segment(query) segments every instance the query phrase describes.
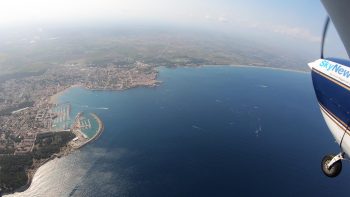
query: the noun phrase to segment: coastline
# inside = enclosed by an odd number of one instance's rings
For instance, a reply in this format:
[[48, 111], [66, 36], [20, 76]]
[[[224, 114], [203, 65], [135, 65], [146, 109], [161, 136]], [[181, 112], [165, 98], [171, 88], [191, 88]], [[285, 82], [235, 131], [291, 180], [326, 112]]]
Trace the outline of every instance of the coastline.
[[[31, 184], [35, 174], [39, 168], [48, 162], [55, 159], [69, 154], [83, 147], [88, 144], [97, 140], [102, 134], [104, 130], [104, 124], [100, 118], [94, 113], [90, 113], [97, 121], [99, 126], [98, 130], [94, 136], [79, 146], [75, 147], [71, 145], [72, 140], [65, 146], [61, 148], [59, 152], [46, 159], [40, 160], [34, 160], [31, 168], [26, 172], [28, 177], [27, 183], [19, 188], [10, 193], [3, 193], [4, 196], [10, 194], [23, 192], [29, 188]], [[134, 87], [129, 87], [122, 89], [97, 89], [89, 88], [83, 85], [77, 84], [65, 87], [60, 90], [51, 96], [47, 99], [50, 104], [59, 104], [59, 97], [63, 95], [68, 89], [77, 87], [82, 88], [93, 91], [118, 91], [127, 90], [132, 88], [144, 86], [149, 87], [155, 87], [161, 82], [155, 79], [155, 83], [151, 84], [143, 85], [138, 85]], [[221, 66], [236, 67], [247, 67], [278, 70], [286, 71], [291, 72], [295, 72], [307, 74], [309, 72], [304, 71], [289, 69], [270, 67], [265, 66], [243, 65], [202, 65], [198, 67], [217, 67]]]
[[[50, 104], [59, 104], [58, 98], [71, 88], [73, 88], [77, 87], [82, 88], [93, 91], [121, 91], [139, 87], [156, 87], [162, 83], [163, 82], [156, 79], [151, 84], [137, 85], [132, 87], [128, 87], [120, 89], [112, 88], [90, 88], [80, 84], [76, 84], [66, 87], [61, 90], [50, 96], [49, 96], [48, 100]], [[311, 71], [295, 70], [296, 69], [281, 68], [269, 66], [265, 66], [247, 65], [201, 65], [199, 66], [181, 66], [184, 67], [194, 68], [199, 67], [217, 67], [224, 66], [231, 67], [252, 68], [270, 69], [290, 72], [294, 72], [306, 74], [310, 72]], [[156, 67], [156, 69], [159, 71], [157, 68], [160, 68], [164, 66]]]
[[[104, 130], [104, 124], [102, 120], [94, 113], [90, 113], [96, 120], [99, 126], [98, 130], [94, 136], [90, 139], [80, 145], [75, 147], [71, 145], [71, 141], [65, 146], [61, 148], [60, 152], [57, 153], [53, 155], [49, 158], [42, 160], [34, 160], [32, 165], [26, 173], [27, 173], [28, 178], [27, 183], [19, 188], [15, 189], [13, 192], [9, 193], [3, 193], [4, 197], [6, 195], [23, 192], [29, 188], [36, 172], [41, 166], [54, 159], [57, 158], [67, 155], [83, 147], [88, 144], [97, 140], [102, 134]], [[62, 88], [63, 89], [59, 91], [52, 95], [47, 99], [49, 103], [55, 105], [59, 104], [59, 97], [63, 95], [66, 91], [72, 88], [78, 87], [93, 91], [120, 91], [128, 89], [132, 88], [131, 87], [119, 90], [120, 89], [95, 89], [89, 88], [79, 84], [75, 84], [70, 86]], [[155, 87], [161, 82], [156, 80], [155, 79], [155, 83], [151, 84], [147, 84], [146, 86], [151, 87]], [[138, 87], [140, 86], [135, 86]]]
[[247, 68], [255, 68], [266, 69], [277, 70], [290, 72], [294, 72], [306, 74], [310, 72], [311, 71], [295, 70], [296, 69], [281, 68], [269, 66], [264, 66], [248, 65], [203, 65], [203, 67], [209, 67], [226, 66], [230, 67]]
[[35, 174], [39, 168], [50, 161], [60, 157], [65, 156], [83, 147], [88, 144], [97, 140], [102, 134], [104, 130], [104, 124], [102, 120], [94, 113], [90, 113], [96, 120], [98, 124], [98, 129], [95, 135], [91, 138], [85, 142], [78, 146], [75, 146], [71, 145], [72, 141], [68, 142], [66, 146], [62, 147], [59, 152], [54, 154], [50, 157], [46, 159], [40, 160], [34, 160], [32, 165], [26, 173], [28, 178], [27, 183], [19, 188], [16, 189], [12, 192], [7, 193], [3, 193], [4, 197], [6, 195], [23, 192], [29, 188], [31, 184]]
[[65, 156], [83, 147], [88, 144], [97, 140], [102, 134], [104, 130], [104, 124], [100, 118], [94, 113], [90, 113], [96, 120], [97, 121], [99, 126], [98, 130], [94, 136], [90, 139], [84, 143], [79, 146], [75, 147], [71, 146], [70, 142], [65, 146], [61, 148], [60, 152], [57, 153], [53, 155], [49, 158], [41, 160], [34, 160], [33, 163], [32, 168], [34, 169], [31, 169], [26, 172], [28, 177], [27, 183], [19, 188], [10, 193], [3, 193], [4, 197], [6, 195], [23, 192], [29, 188], [31, 184], [35, 174], [39, 168], [50, 161], [60, 157]]
[[84, 143], [78, 147], [77, 148], [77, 149], [81, 148], [86, 145], [92, 142], [97, 140], [102, 134], [104, 130], [104, 125], [101, 119], [94, 113], [91, 113], [89, 114], [95, 118], [97, 122], [99, 127], [97, 131], [94, 136]]
[[76, 84], [74, 85], [73, 85], [66, 87], [61, 90], [50, 96], [49, 95], [48, 102], [51, 104], [57, 104], [59, 103], [58, 98], [64, 94], [65, 92], [71, 88], [78, 87], [83, 87], [82, 85]]
[[263, 66], [247, 65], [228, 65], [231, 67], [245, 67], [260, 68], [275, 70], [285, 71], [292, 72], [302, 73], [305, 74], [310, 73], [310, 71], [296, 70], [294, 69], [282, 68], [267, 66]]
[[298, 73], [307, 74], [311, 72], [307, 70], [300, 70], [294, 69], [282, 68], [269, 66], [265, 66], [247, 65], [233, 65], [229, 64], [231, 65], [207, 65], [189, 66], [177, 66], [173, 67], [161, 66], [155, 68], [167, 68], [171, 69], [182, 68], [192, 68], [209, 67], [230, 67], [247, 68], [251, 68], [266, 69], [277, 70], [289, 72], [294, 72]]
[[[76, 145], [74, 141], [70, 141], [68, 145], [70, 145], [72, 151], [79, 149], [88, 144], [92, 142], [97, 140], [102, 134], [104, 130], [104, 124], [100, 118], [94, 113], [90, 113], [90, 114], [96, 121], [98, 125], [98, 129], [94, 136], [93, 136], [89, 139], [88, 140], [83, 142], [80, 144]], [[71, 132], [75, 133], [78, 131], [74, 130]]]
[[62, 147], [59, 153], [57, 153], [46, 159], [38, 160], [34, 160], [33, 162], [32, 169], [31, 169], [26, 172], [28, 177], [27, 183], [19, 188], [10, 193], [4, 193], [4, 195], [19, 193], [23, 192], [29, 188], [31, 184], [35, 174], [39, 168], [50, 161], [60, 157], [71, 153], [72, 152], [74, 151], [68, 149], [70, 148], [66, 146], [64, 147]]

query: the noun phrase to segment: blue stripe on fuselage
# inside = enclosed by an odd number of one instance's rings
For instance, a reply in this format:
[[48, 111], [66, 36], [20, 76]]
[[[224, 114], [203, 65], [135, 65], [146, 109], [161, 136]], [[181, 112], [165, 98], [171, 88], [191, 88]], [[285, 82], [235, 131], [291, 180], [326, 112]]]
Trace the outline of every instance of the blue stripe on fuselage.
[[344, 123], [349, 125], [350, 121], [350, 91], [338, 84], [337, 84], [318, 73], [312, 70], [312, 78], [314, 87], [318, 102], [322, 105]]

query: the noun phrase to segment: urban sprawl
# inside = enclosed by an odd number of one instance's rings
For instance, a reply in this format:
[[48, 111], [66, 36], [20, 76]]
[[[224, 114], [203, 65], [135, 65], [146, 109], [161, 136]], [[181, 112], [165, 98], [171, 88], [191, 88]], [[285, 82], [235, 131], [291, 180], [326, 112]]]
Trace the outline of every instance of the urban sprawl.
[[25, 154], [33, 151], [37, 135], [42, 133], [56, 131], [52, 126], [57, 118], [63, 118], [61, 114], [53, 109], [57, 105], [49, 98], [53, 95], [75, 85], [81, 86], [93, 90], [121, 90], [139, 86], [155, 86], [158, 82], [156, 79], [158, 73], [153, 66], [139, 62], [128, 66], [106, 65], [89, 65], [69, 64], [58, 67], [48, 69], [41, 75], [15, 79], [10, 79], [0, 84], [0, 154], [12, 155]]

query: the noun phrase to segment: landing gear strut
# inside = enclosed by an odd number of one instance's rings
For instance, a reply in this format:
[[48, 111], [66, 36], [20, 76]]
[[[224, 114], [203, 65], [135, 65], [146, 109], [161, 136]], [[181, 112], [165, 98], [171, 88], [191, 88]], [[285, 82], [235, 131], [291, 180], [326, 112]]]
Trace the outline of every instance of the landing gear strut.
[[341, 160], [345, 159], [344, 158], [344, 152], [342, 152], [337, 155], [326, 155], [322, 160], [321, 167], [324, 174], [329, 177], [335, 177], [339, 175], [342, 169], [342, 164]]

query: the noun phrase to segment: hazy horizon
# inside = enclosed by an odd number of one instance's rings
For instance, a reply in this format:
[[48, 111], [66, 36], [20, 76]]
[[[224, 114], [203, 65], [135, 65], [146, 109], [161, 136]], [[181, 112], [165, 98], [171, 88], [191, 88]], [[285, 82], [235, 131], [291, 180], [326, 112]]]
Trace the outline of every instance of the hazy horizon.
[[[320, 1], [284, 0], [175, 0], [1, 0], [0, 5], [0, 195], [19, 196], [228, 196], [236, 195], [253, 196], [285, 195], [300, 196], [335, 194], [344, 195], [347, 191], [342, 189], [350, 172], [345, 172], [336, 179], [328, 179], [323, 176], [336, 177], [340, 172], [343, 158], [350, 155], [348, 139], [342, 134], [350, 107], [340, 94], [346, 95], [350, 80], [349, 66], [341, 58], [350, 60], [332, 22], [325, 41], [324, 54], [321, 59], [321, 38], [327, 14]], [[343, 149], [338, 155], [339, 145], [333, 143], [332, 133]], [[336, 23], [338, 29], [348, 31], [346, 26]]]
[[[121, 29], [125, 31], [128, 27], [131, 33], [135, 29], [151, 31], [164, 31], [168, 30], [209, 33], [215, 33], [219, 35], [223, 35], [243, 41], [249, 41], [257, 43], [261, 48], [286, 51], [290, 51], [296, 54], [296, 58], [302, 57], [310, 61], [319, 57], [321, 34], [326, 13], [320, 1], [312, 1], [308, 2], [290, 0], [281, 2], [276, 0], [265, 2], [254, 0], [245, 1], [241, 0], [228, 1], [224, 0], [214, 1], [182, 0], [174, 2], [170, 1], [150, 0], [113, 1], [109, 0], [89, 1], [78, 0], [73, 2], [66, 0], [45, 1], [41, 0], [22, 1], [16, 0], [2, 2], [0, 9], [0, 27], [2, 39], [7, 39], [6, 35], [11, 36], [21, 35], [28, 32], [32, 33], [33, 37], [38, 38], [48, 30], [54, 35], [54, 30], [59, 31], [84, 31], [97, 31], [101, 30]], [[332, 26], [326, 41], [325, 55], [330, 56], [347, 57], [343, 45]]]

